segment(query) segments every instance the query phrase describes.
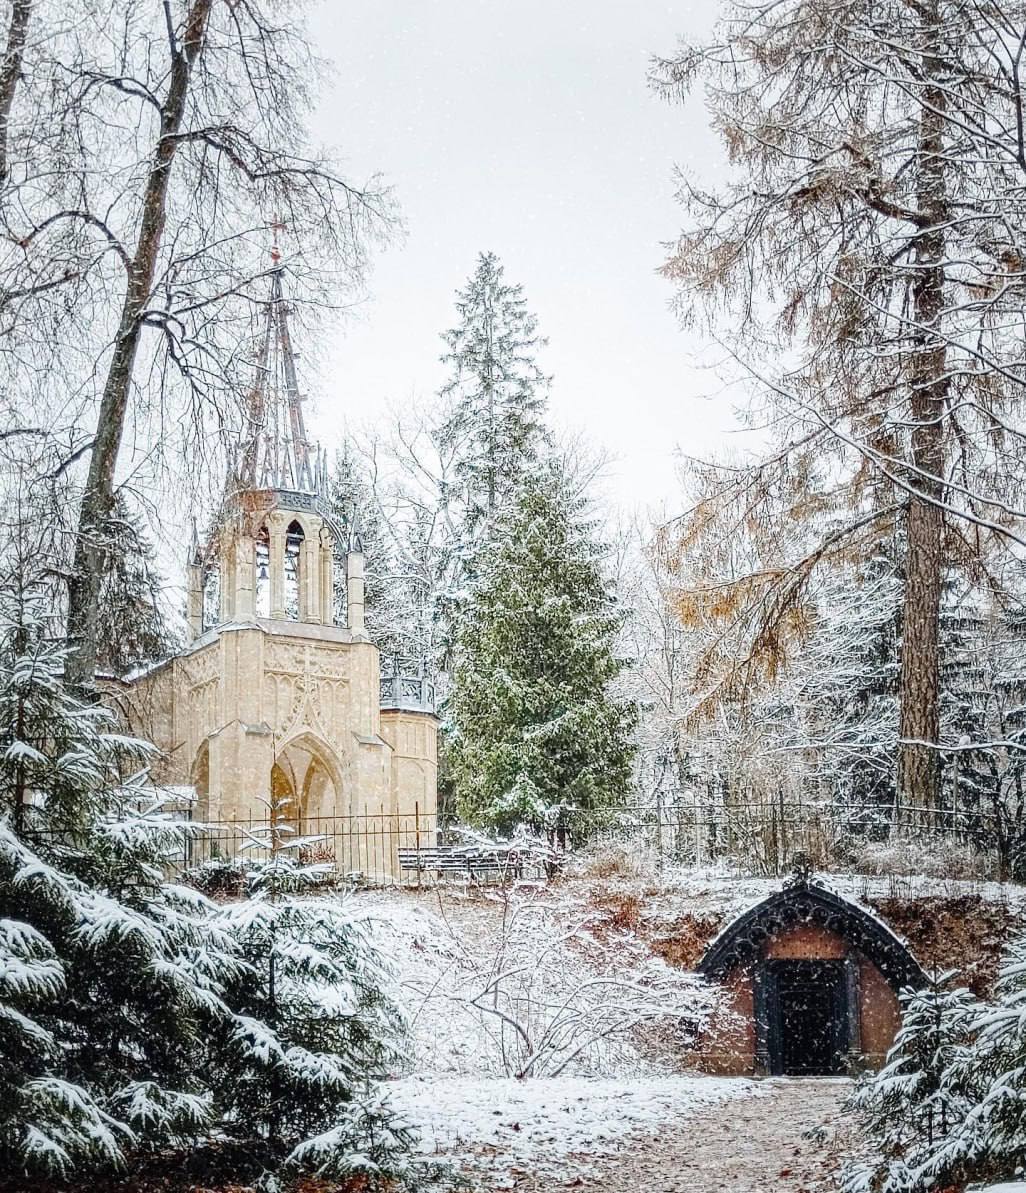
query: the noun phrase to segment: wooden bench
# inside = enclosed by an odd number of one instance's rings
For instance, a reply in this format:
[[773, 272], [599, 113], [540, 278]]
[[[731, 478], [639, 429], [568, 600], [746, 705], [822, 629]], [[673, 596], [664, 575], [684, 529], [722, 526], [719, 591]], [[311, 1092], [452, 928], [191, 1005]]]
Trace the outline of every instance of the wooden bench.
[[475, 872], [495, 873], [520, 866], [523, 862], [516, 850], [472, 846], [445, 845], [407, 848], [401, 847], [397, 850], [400, 869], [408, 871], [474, 875]]

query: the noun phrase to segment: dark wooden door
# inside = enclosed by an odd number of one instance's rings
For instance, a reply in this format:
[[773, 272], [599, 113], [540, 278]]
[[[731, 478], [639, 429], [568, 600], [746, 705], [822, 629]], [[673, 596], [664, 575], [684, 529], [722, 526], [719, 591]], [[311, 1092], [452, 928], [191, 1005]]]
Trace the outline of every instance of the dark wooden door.
[[788, 1075], [839, 1075], [845, 1071], [844, 1055], [847, 1049], [850, 1032], [849, 986], [843, 961], [797, 960], [780, 960], [767, 963], [766, 980], [769, 1072]]

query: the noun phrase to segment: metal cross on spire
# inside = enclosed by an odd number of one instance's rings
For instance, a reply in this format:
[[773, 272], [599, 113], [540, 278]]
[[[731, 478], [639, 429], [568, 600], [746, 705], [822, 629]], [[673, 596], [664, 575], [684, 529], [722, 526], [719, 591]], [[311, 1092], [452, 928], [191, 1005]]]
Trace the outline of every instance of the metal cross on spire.
[[237, 478], [240, 489], [277, 490], [316, 494], [323, 490], [326, 477], [326, 462], [322, 452], [307, 439], [302, 407], [304, 399], [299, 390], [295, 357], [289, 325], [289, 307], [282, 292], [285, 268], [282, 264], [278, 235], [285, 227], [278, 218], [270, 226], [273, 236], [271, 252], [270, 290], [258, 344], [254, 382], [249, 394], [246, 429], [243, 439]]

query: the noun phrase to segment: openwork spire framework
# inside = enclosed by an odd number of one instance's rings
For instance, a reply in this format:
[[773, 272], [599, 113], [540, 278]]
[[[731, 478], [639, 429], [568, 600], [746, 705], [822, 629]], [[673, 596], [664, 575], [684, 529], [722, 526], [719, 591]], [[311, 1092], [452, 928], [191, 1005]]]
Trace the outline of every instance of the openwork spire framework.
[[289, 324], [289, 308], [283, 293], [283, 267], [277, 264], [271, 275], [271, 287], [259, 343], [255, 378], [249, 397], [246, 423], [235, 470], [234, 482], [238, 490], [275, 490], [321, 496], [327, 491], [327, 462], [325, 453], [308, 439], [302, 409], [304, 399], [299, 389], [295, 355]]

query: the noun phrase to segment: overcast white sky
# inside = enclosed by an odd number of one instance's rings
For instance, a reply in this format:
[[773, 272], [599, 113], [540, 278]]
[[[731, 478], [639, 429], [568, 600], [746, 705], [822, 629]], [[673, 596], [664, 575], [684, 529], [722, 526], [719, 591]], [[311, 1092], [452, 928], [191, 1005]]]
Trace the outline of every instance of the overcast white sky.
[[669, 5], [641, 0], [379, 0], [363, 6], [328, 0], [316, 11], [313, 28], [322, 55], [336, 64], [335, 87], [322, 98], [315, 133], [342, 151], [356, 180], [378, 169], [394, 187], [408, 228], [404, 240], [377, 257], [368, 302], [342, 328], [316, 392], [313, 422], [326, 443], [348, 422], [363, 423], [397, 403], [436, 391], [442, 379], [440, 332], [453, 322], [453, 298], [483, 249], [498, 253], [510, 281], [519, 281], [549, 343], [542, 365], [554, 378], [551, 401], [555, 425], [582, 430], [617, 456], [607, 488], [614, 502], [675, 505], [674, 449], [702, 455], [725, 443], [733, 412], [713, 367], [720, 352], [698, 334], [682, 332], [669, 308], [672, 287], [655, 273], [682, 220], [673, 196], [673, 163], [711, 174], [721, 162], [700, 103], [681, 110], [657, 100], [645, 84], [649, 55], [672, 52], [678, 35], [699, 36], [715, 19], [715, 2]]

